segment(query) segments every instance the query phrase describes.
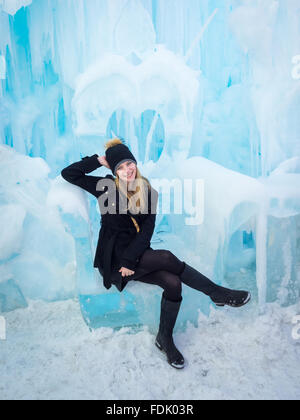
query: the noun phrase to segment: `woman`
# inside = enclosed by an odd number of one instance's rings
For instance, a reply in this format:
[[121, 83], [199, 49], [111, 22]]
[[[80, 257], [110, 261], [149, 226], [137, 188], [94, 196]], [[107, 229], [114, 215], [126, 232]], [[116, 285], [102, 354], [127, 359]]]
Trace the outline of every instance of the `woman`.
[[[161, 312], [159, 329], [155, 343], [158, 348], [167, 354], [168, 363], [173, 367], [181, 370], [184, 366], [184, 358], [175, 345], [173, 339], [173, 331], [182, 301], [182, 283], [209, 296], [217, 306], [224, 306], [241, 307], [250, 301], [251, 297], [250, 292], [230, 290], [217, 285], [185, 262], [180, 260], [169, 250], [161, 249], [155, 250], [151, 248], [150, 244], [155, 225], [158, 194], [147, 179], [142, 176], [137, 166], [137, 161], [127, 146], [119, 139], [112, 139], [105, 144], [105, 156], [94, 155], [90, 157], [86, 157], [62, 170], [61, 175], [67, 181], [84, 189], [95, 196], [98, 200], [101, 213], [101, 227], [93, 266], [98, 268], [103, 277], [104, 285], [108, 290], [113, 283], [120, 292], [124, 289], [129, 280], [135, 280], [160, 286], [164, 290], [161, 301]], [[111, 170], [114, 176], [110, 175], [103, 177], [85, 175], [104, 165]]]

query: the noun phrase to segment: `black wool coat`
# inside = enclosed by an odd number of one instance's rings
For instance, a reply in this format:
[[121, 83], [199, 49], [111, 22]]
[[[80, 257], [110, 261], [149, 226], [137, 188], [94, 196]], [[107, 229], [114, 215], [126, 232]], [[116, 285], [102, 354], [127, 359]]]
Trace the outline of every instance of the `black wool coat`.
[[[133, 214], [128, 210], [121, 213], [120, 196], [121, 194], [115, 184], [115, 177], [112, 175], [106, 175], [106, 177], [85, 175], [101, 167], [97, 154], [91, 156], [87, 156], [65, 168], [61, 172], [62, 177], [67, 181], [82, 188], [97, 198], [99, 204], [101, 216], [99, 236], [94, 261], [94, 267], [98, 267], [103, 277], [103, 281], [104, 285], [107, 289], [111, 288], [113, 282], [121, 292], [128, 282], [118, 271], [122, 266], [135, 271], [141, 257], [146, 249], [152, 249], [150, 245], [155, 226], [157, 205], [158, 201], [158, 193], [152, 186], [148, 191], [148, 214]], [[110, 201], [111, 205], [110, 208], [116, 209], [113, 212], [107, 212], [107, 206]], [[131, 217], [138, 223], [139, 231], [135, 225]], [[117, 277], [117, 282], [112, 279]], [[126, 203], [129, 202], [125, 197]]]

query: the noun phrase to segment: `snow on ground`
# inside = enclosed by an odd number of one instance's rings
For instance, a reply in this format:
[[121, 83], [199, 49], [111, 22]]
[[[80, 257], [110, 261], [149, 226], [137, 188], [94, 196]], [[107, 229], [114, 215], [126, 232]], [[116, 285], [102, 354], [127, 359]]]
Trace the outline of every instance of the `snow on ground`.
[[196, 400], [207, 399], [300, 399], [300, 340], [292, 339], [293, 317], [300, 313], [300, 305], [282, 309], [276, 304], [269, 304], [264, 315], [258, 316], [255, 304], [239, 309], [213, 309], [209, 319], [199, 313], [199, 328], [189, 324], [186, 331], [175, 333], [175, 342], [188, 361], [184, 370], [176, 370], [167, 364], [164, 356], [154, 345], [155, 336], [146, 328], [134, 333], [128, 327], [115, 332], [108, 327], [91, 332], [83, 322], [77, 300], [70, 301], [47, 303], [40, 301], [31, 301], [28, 308], [6, 314], [7, 332], [6, 341], [0, 341], [0, 399], [109, 399], [118, 400], [135, 399], [165, 400], [188, 399]]

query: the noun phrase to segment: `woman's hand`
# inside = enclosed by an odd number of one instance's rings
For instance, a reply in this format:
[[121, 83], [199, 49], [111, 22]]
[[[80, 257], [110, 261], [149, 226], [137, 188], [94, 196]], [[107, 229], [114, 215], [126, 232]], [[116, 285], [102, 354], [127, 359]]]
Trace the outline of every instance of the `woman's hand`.
[[110, 167], [107, 161], [105, 156], [100, 156], [102, 157], [98, 157], [98, 159], [101, 165], [102, 165], [108, 168], [109, 170], [110, 168]]
[[131, 275], [135, 273], [135, 272], [131, 270], [124, 267], [121, 267], [119, 271], [120, 272], [122, 273], [122, 277]]

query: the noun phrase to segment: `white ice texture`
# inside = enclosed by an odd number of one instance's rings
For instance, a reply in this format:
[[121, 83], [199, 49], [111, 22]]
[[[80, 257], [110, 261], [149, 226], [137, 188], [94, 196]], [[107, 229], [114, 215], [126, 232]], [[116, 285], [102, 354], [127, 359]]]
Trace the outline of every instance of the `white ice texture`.
[[[162, 177], [170, 180], [204, 180], [203, 223], [193, 225], [186, 220], [194, 215], [187, 209], [183, 215], [159, 213], [151, 247], [169, 250], [219, 284], [253, 292], [253, 302], [263, 313], [266, 302], [276, 302], [285, 306], [299, 302], [300, 270], [300, 51], [299, 0], [198, 0], [178, 1], [175, 8], [172, 0], [118, 0], [12, 1], [0, 0], [0, 201], [1, 213], [0, 262], [1, 266], [0, 301], [3, 311], [25, 306], [27, 299], [61, 300], [78, 295], [85, 320], [91, 327], [157, 323], [161, 290], [154, 286], [132, 284], [121, 294], [114, 288], [107, 291], [92, 263], [98, 237], [100, 216], [96, 199], [60, 178], [61, 169], [87, 155], [103, 154], [106, 139], [116, 136], [124, 138], [137, 158], [140, 171], [151, 180]], [[180, 321], [197, 321], [197, 308], [207, 315], [210, 307], [210, 299], [184, 286], [185, 304], [180, 314]], [[106, 174], [107, 170], [102, 168], [94, 174]]]
[[31, 4], [32, 2], [32, 0], [0, 0], [0, 11], [1, 9], [5, 12], [11, 15], [14, 15], [20, 8], [25, 7]]

